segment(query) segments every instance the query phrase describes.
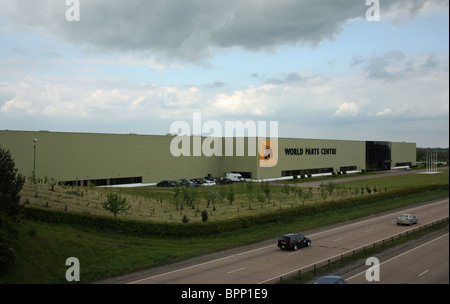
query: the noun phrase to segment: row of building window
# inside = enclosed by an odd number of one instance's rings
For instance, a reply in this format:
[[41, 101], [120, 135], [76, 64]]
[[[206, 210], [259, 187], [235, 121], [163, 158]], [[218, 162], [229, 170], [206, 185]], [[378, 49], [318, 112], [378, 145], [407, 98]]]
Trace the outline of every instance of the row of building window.
[[404, 167], [408, 166], [410, 167], [412, 166], [412, 162], [398, 162], [400, 163], [395, 163], [395, 167]]
[[95, 186], [107, 186], [118, 185], [127, 184], [142, 183], [142, 177], [124, 177], [122, 178], [108, 178], [102, 179], [80, 180], [76, 180], [59, 182], [60, 185], [77, 186], [82, 186], [82, 187], [91, 185], [92, 184]]
[[[332, 167], [329, 167], [325, 168], [321, 168], [305, 169], [291, 170], [287, 170], [281, 171], [281, 173], [282, 177], [293, 176], [300, 176], [302, 175], [307, 176], [311, 174], [317, 174], [330, 173], [334, 172], [334, 168]], [[355, 170], [357, 170], [357, 166], [343, 166], [339, 168], [340, 173], [341, 172], [345, 172]]]

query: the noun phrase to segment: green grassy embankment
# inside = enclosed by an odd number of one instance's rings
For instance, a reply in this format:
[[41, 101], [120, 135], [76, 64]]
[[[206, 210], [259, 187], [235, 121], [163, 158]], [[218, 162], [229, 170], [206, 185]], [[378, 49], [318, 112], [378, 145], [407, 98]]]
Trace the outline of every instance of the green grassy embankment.
[[[143, 269], [175, 262], [211, 252], [235, 247], [273, 238], [288, 231], [304, 231], [377, 213], [448, 196], [448, 188], [444, 190], [427, 191], [379, 201], [375, 204], [365, 204], [294, 217], [290, 217], [285, 221], [281, 220], [199, 237], [195, 236], [180, 238], [169, 236], [148, 236], [125, 233], [119, 233], [115, 231], [79, 225], [71, 225], [59, 223], [44, 223], [39, 221], [23, 220], [18, 224], [19, 234], [19, 240], [14, 249], [17, 256], [17, 261], [15, 267], [0, 278], [0, 283], [66, 283], [65, 273], [68, 268], [65, 264], [67, 257], [76, 257], [80, 260], [81, 282], [86, 283]], [[445, 174], [433, 175], [439, 184], [448, 185], [448, 169]], [[388, 187], [393, 187], [404, 180], [390, 181]], [[412, 183], [420, 183], [425, 180], [421, 178], [420, 182], [410, 180], [408, 186]], [[425, 177], [430, 184], [436, 184], [432, 180]], [[371, 183], [364, 180], [364, 184]]]

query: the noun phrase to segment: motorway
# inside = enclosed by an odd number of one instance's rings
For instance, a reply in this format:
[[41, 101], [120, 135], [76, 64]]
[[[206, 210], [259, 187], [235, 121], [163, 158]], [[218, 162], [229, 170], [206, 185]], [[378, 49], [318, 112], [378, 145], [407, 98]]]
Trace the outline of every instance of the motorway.
[[[448, 230], [428, 238], [421, 238], [421, 242], [415, 242], [398, 251], [392, 253], [379, 258], [379, 276], [378, 280], [372, 280], [370, 276], [374, 276], [373, 270], [368, 268], [373, 266], [372, 262], [368, 265], [351, 271], [342, 275], [349, 284], [449, 284], [449, 235]], [[366, 279], [366, 272], [369, 271], [369, 280]]]
[[[248, 250], [237, 252], [206, 260], [202, 259], [198, 262], [176, 267], [164, 268], [159, 271], [143, 272], [114, 280], [114, 283], [143, 284], [252, 284], [273, 283], [279, 281], [280, 277], [285, 277], [297, 273], [298, 269], [310, 267], [316, 263], [326, 261], [331, 258], [335, 258], [354, 249], [371, 244], [380, 240], [399, 235], [415, 227], [396, 226], [395, 219], [400, 213], [411, 213], [417, 215], [421, 225], [449, 217], [449, 200], [447, 198], [420, 205], [404, 208], [400, 211], [389, 212], [369, 217], [359, 220], [332, 226], [309, 232], [301, 232], [312, 240], [312, 246], [308, 248], [302, 248], [297, 251], [288, 251], [280, 250], [276, 245], [277, 239], [270, 240]], [[419, 258], [423, 261], [438, 259], [425, 253]], [[446, 249], [447, 272], [445, 276], [448, 282], [448, 237], [447, 235]], [[387, 271], [383, 273], [383, 278], [387, 275]], [[428, 270], [420, 277], [424, 277]], [[408, 258], [405, 254], [404, 259]]]

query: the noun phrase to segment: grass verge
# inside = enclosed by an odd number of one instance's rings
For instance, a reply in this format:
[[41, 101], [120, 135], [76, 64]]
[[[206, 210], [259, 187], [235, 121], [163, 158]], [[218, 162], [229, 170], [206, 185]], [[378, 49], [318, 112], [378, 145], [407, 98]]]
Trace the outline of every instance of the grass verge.
[[391, 199], [387, 199], [374, 205], [364, 205], [321, 213], [309, 216], [303, 216], [283, 222], [268, 223], [209, 236], [184, 238], [168, 237], [140, 236], [77, 226], [70, 226], [66, 224], [46, 223], [24, 220], [19, 225], [19, 240], [14, 249], [17, 256], [17, 262], [14, 268], [0, 278], [0, 283], [67, 283], [65, 279], [65, 273], [68, 268], [65, 264], [66, 259], [70, 257], [76, 257], [80, 260], [81, 282], [86, 283], [131, 272], [184, 260], [204, 254], [254, 243], [276, 237], [288, 231], [304, 231], [377, 213], [448, 196], [448, 190], [437, 190]]

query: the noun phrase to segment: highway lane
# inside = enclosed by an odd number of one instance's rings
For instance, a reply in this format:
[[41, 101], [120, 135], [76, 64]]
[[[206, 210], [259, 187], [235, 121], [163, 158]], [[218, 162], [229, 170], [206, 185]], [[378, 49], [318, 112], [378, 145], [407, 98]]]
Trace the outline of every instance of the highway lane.
[[[310, 251], [315, 257], [307, 267], [316, 263], [338, 258], [342, 254], [347, 253], [352, 250], [364, 246], [368, 247], [373, 243], [405, 232], [410, 229], [414, 229], [414, 226], [396, 226], [395, 218], [400, 212], [394, 211], [372, 218], [329, 230], [330, 229], [311, 235], [313, 242], [322, 250]], [[448, 198], [435, 203], [406, 209], [400, 213], [412, 213], [418, 216], [419, 220], [419, 224], [429, 223], [441, 218], [448, 217]], [[290, 273], [283, 273], [261, 282], [274, 282], [274, 280], [278, 280], [280, 276], [285, 276]]]
[[449, 233], [448, 232], [433, 236], [432, 240], [427, 240], [422, 243], [414, 243], [398, 252], [385, 256], [379, 258], [379, 281], [370, 281], [366, 280], [366, 272], [369, 268], [369, 266], [359, 268], [343, 275], [349, 284], [449, 284]]
[[[365, 219], [328, 228], [309, 234], [305, 232], [304, 234], [312, 239], [312, 246], [308, 248], [303, 248], [297, 251], [281, 251], [276, 245], [276, 238], [271, 243], [252, 250], [237, 253], [192, 265], [150, 275], [129, 277], [122, 280], [116, 280], [115, 283], [149, 284], [198, 284], [246, 284], [269, 283], [279, 280], [280, 276], [285, 276], [291, 273], [295, 273], [298, 269], [339, 255], [361, 246], [368, 245], [378, 240], [402, 233], [414, 227], [402, 226], [397, 226], [394, 218], [400, 214], [399, 210], [378, 216], [373, 216]], [[417, 214], [420, 225], [449, 216], [448, 199], [438, 201], [404, 209], [400, 212]]]

